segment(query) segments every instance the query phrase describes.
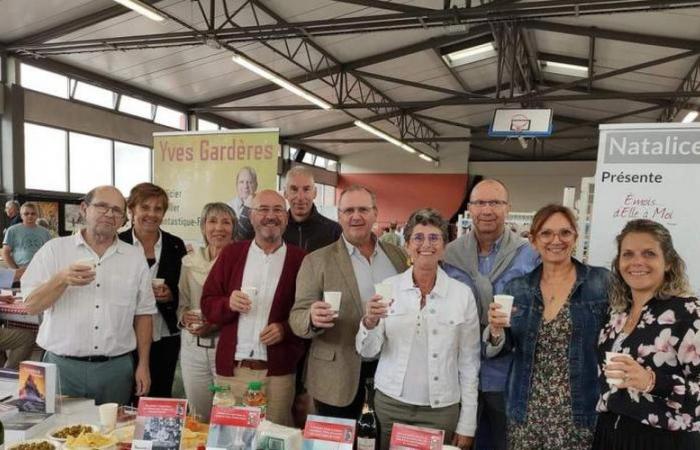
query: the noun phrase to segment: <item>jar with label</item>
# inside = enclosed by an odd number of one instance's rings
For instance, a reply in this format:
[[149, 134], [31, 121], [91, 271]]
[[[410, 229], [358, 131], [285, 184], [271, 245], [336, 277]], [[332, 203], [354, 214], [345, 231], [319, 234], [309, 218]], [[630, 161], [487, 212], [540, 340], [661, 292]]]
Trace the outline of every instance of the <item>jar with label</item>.
[[209, 386], [209, 390], [214, 393], [213, 402], [213, 406], [231, 407], [235, 406], [236, 402], [235, 397], [232, 392], [230, 386], [226, 385], [217, 385], [213, 384]]

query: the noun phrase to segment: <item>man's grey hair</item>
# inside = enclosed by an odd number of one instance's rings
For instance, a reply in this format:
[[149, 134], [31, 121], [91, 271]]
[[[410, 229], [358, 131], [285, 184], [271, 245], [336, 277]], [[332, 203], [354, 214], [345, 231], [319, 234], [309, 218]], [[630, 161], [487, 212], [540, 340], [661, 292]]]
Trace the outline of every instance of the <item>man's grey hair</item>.
[[32, 209], [34, 212], [38, 214], [39, 213], [39, 209], [36, 203], [28, 201], [28, 202], [23, 203], [20, 209], [20, 212], [25, 209]]
[[353, 184], [342, 191], [338, 199], [338, 206], [342, 202], [342, 198], [348, 193], [354, 192], [358, 192], [362, 191], [367, 193], [371, 196], [372, 207], [376, 208], [376, 196], [374, 192], [365, 186], [358, 184]]
[[20, 205], [18, 201], [16, 200], [9, 200], [5, 203], [5, 207], [9, 207], [12, 206], [17, 210], [19, 211], [20, 207]]
[[313, 171], [309, 168], [304, 166], [293, 166], [285, 175], [284, 189], [287, 190], [287, 184], [290, 179], [295, 176], [302, 176], [310, 178], [315, 187], [315, 179]]

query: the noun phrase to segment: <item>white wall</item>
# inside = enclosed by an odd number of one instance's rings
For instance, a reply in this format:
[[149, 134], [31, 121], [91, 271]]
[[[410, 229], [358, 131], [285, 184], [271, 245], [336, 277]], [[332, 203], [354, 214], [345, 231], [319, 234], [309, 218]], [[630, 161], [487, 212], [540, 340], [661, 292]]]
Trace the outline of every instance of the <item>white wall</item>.
[[425, 161], [396, 147], [389, 145], [379, 145], [376, 149], [354, 153], [340, 158], [341, 168], [341, 174], [364, 173], [427, 173], [444, 174], [467, 173], [468, 159], [468, 147], [465, 142], [464, 149], [455, 148], [440, 150], [440, 167], [435, 167], [434, 163]]
[[576, 187], [576, 195], [578, 199], [581, 178], [594, 176], [596, 162], [477, 162], [469, 163], [468, 172], [470, 176], [479, 175], [489, 178], [497, 178], [507, 185], [511, 194], [512, 212], [523, 212], [534, 211], [548, 203], [561, 203], [563, 199], [563, 192], [565, 187], [570, 186]]

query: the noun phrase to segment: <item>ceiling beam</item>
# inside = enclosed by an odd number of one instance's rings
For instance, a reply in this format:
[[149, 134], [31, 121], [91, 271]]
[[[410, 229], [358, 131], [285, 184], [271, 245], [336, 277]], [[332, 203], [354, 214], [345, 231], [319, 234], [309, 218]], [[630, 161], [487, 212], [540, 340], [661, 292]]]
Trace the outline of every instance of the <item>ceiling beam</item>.
[[[691, 104], [691, 97], [679, 97], [674, 100], [671, 105], [665, 108], [660, 115], [658, 119], [659, 122], [670, 122], [674, 121], [676, 117], [682, 110], [690, 108], [697, 108], [697, 106]], [[700, 58], [698, 58], [693, 65], [680, 84], [679, 83], [678, 91], [700, 91]]]
[[[104, 9], [66, 22], [61, 24], [22, 38], [8, 44], [8, 46], [22, 46], [22, 45], [43, 43], [69, 34], [99, 23], [134, 11], [121, 5], [115, 5]], [[140, 0], [146, 3], [152, 5], [157, 3], [162, 0]]]
[[[286, 138], [279, 138], [287, 143], [294, 143], [299, 142], [303, 143], [316, 144], [341, 143], [348, 144], [363, 144], [386, 143], [388, 141], [378, 138], [333, 138], [305, 139], [301, 140]], [[431, 139], [440, 142], [444, 143], [457, 142], [469, 142], [473, 141], [480, 142], [503, 140], [501, 137], [493, 138], [486, 135], [471, 135], [469, 136], [442, 136]], [[554, 135], [543, 137], [538, 137], [537, 140], [583, 140], [598, 139], [598, 133], [592, 133], [590, 134], [560, 135]], [[409, 143], [418, 143], [425, 142], [425, 139], [413, 138], [406, 138], [402, 140]]]
[[418, 7], [396, 3], [389, 3], [388, 1], [376, 0], [333, 0], [339, 3], [346, 3], [370, 7], [373, 8], [387, 10], [402, 12], [432, 12], [436, 11], [435, 9]]
[[668, 36], [646, 34], [593, 27], [587, 27], [536, 20], [529, 20], [521, 23], [524, 28], [544, 31], [548, 31], [566, 34], [583, 36], [641, 44], [681, 49], [693, 50], [700, 49], [700, 40], [685, 39]]
[[[325, 70], [320, 70], [313, 74], [305, 74], [288, 78], [293, 83], [300, 84], [339, 73], [344, 70], [352, 70], [388, 61], [419, 52], [460, 42], [490, 32], [487, 26], [478, 26], [472, 28], [468, 33], [457, 35], [451, 35], [432, 38], [384, 52], [356, 59]], [[267, 83], [258, 87], [239, 92], [228, 94], [193, 104], [192, 107], [208, 107], [232, 102], [275, 91], [283, 88], [273, 83]]]

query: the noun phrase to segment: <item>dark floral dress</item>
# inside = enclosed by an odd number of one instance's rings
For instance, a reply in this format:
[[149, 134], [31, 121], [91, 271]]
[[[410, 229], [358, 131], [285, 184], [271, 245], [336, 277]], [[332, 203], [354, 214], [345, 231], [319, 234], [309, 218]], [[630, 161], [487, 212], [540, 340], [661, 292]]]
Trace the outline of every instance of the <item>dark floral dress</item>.
[[548, 322], [542, 321], [538, 334], [530, 392], [527, 409], [527, 417], [524, 424], [510, 424], [508, 442], [511, 450], [533, 450], [546, 449], [569, 450], [588, 450], [593, 442], [593, 431], [583, 427], [575, 427], [572, 418], [571, 393], [569, 370], [569, 345], [571, 337], [571, 319], [568, 301], [561, 309], [555, 318]]
[[611, 312], [607, 325], [601, 330], [599, 342], [599, 367], [601, 395], [597, 408], [599, 412], [611, 412], [637, 420], [646, 425], [671, 431], [700, 432], [700, 300], [693, 297], [686, 298], [674, 297], [668, 299], [652, 298], [643, 308], [639, 322], [629, 335], [624, 338], [615, 350], [631, 355], [640, 365], [653, 369], [656, 375], [656, 384], [650, 393], [644, 393], [632, 388], [622, 389], [608, 385], [602, 372], [605, 352], [613, 350], [613, 345], [621, 333], [629, 312]]

